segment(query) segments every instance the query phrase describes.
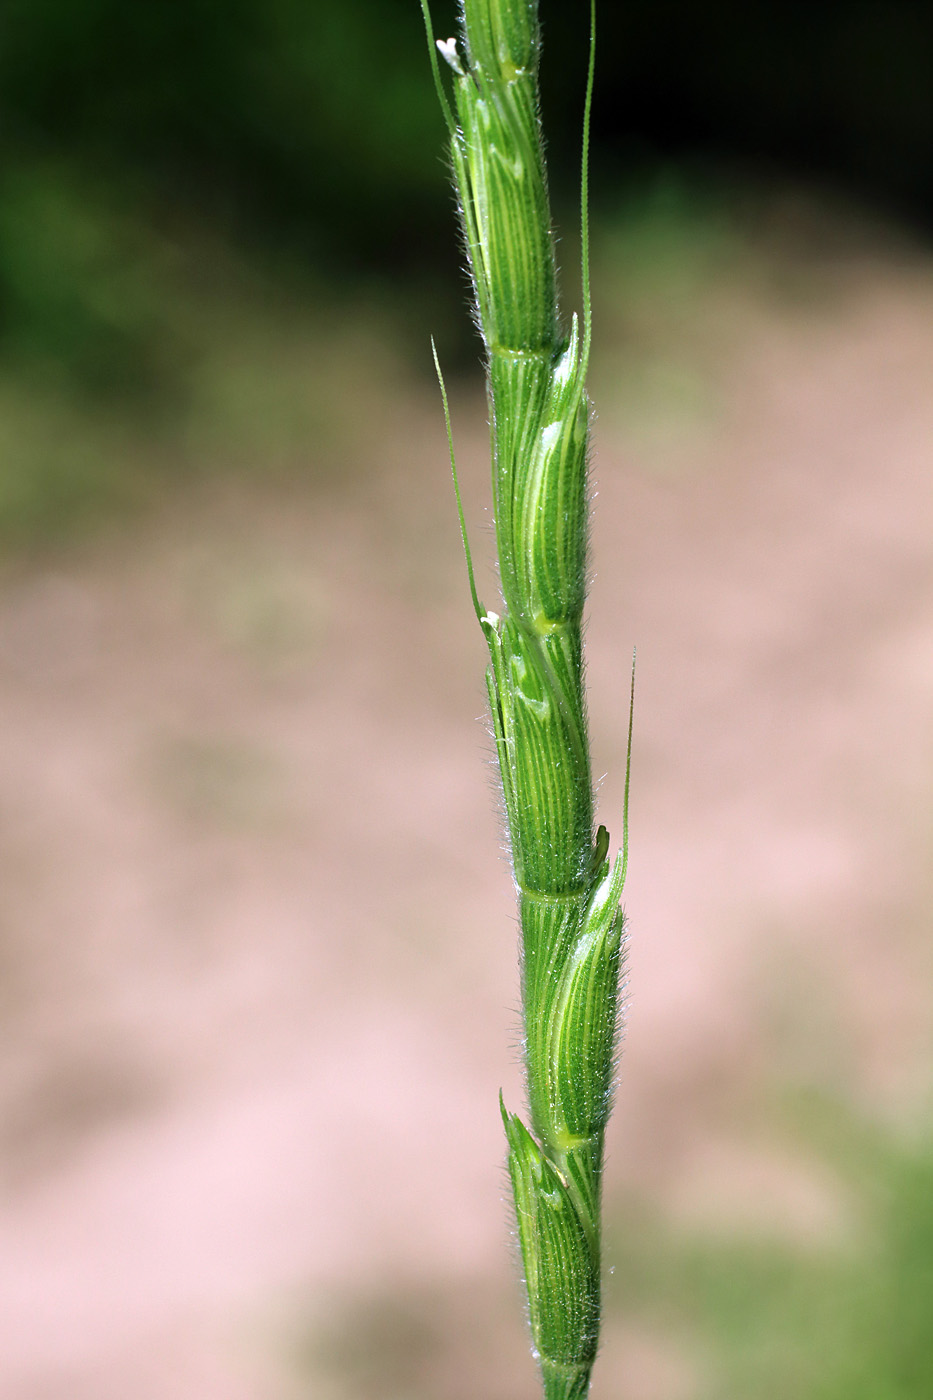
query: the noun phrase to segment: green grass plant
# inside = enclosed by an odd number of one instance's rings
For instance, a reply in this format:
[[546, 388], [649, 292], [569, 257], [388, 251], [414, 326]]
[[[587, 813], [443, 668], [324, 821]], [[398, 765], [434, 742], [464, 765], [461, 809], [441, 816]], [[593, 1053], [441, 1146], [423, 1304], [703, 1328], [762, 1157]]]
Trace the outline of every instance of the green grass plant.
[[[529, 1122], [502, 1106], [531, 1329], [547, 1400], [574, 1400], [587, 1394], [598, 1341], [601, 1307], [600, 1202], [605, 1126], [610, 1112], [616, 1048], [627, 840], [612, 861], [606, 828], [595, 826], [584, 687], [582, 631], [587, 569], [589, 404], [585, 384], [591, 342], [586, 167], [593, 70], [592, 32], [584, 122], [582, 191], [583, 315], [566, 328], [561, 318], [539, 109], [540, 32], [536, 0], [463, 0], [461, 38], [434, 42], [426, 0], [422, 0], [436, 85], [450, 135], [450, 152], [486, 365], [491, 421], [495, 526], [502, 600], [496, 612], [481, 605], [469, 566], [473, 604], [489, 650], [488, 693], [519, 905], [522, 943], [524, 1046]], [[452, 102], [442, 79], [437, 50], [453, 72]]]

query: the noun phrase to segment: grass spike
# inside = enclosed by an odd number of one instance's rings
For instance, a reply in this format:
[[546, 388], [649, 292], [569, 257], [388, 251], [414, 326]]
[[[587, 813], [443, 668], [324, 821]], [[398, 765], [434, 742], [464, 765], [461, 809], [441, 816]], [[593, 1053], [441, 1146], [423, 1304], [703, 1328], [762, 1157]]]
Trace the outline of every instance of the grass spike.
[[[592, 329], [589, 253], [589, 145], [595, 69], [595, 4], [591, 1], [581, 178], [582, 328], [574, 315], [567, 333], [561, 320], [538, 98], [540, 39], [537, 0], [462, 0], [461, 37], [435, 46], [426, 0], [421, 0], [434, 75], [450, 137], [451, 162], [486, 361], [492, 435], [493, 493], [502, 614], [483, 611], [476, 592], [453, 451], [447, 396], [435, 351], [472, 598], [491, 657], [487, 681], [520, 912], [527, 1121], [502, 1108], [532, 1334], [545, 1400], [585, 1400], [601, 1323], [601, 1191], [605, 1129], [610, 1110], [618, 1040], [619, 984], [624, 924], [620, 903], [628, 862], [628, 826], [635, 669], [631, 689], [621, 852], [610, 858], [608, 832], [595, 823], [583, 672], [583, 618], [587, 572], [589, 404], [585, 389]], [[442, 76], [436, 59], [439, 48], [451, 71]]]

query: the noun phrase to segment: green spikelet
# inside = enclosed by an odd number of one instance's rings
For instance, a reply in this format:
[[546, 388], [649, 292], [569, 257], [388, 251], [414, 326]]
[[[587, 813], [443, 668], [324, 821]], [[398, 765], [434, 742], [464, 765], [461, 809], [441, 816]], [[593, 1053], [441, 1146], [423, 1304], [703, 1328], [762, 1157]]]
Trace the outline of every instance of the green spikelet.
[[584, 322], [563, 330], [558, 311], [555, 262], [538, 105], [539, 30], [536, 0], [463, 0], [461, 37], [436, 44], [452, 71], [452, 104], [439, 71], [426, 0], [422, 0], [436, 84], [450, 133], [451, 157], [487, 363], [492, 439], [495, 522], [503, 603], [501, 613], [486, 612], [478, 602], [471, 570], [472, 598], [489, 647], [488, 691], [520, 906], [523, 953], [523, 1008], [530, 1129], [502, 1106], [532, 1331], [547, 1400], [577, 1400], [587, 1394], [600, 1321], [600, 1194], [604, 1132], [611, 1105], [623, 930], [620, 907], [627, 840], [627, 782], [622, 854], [610, 863], [606, 830], [594, 831], [594, 808], [586, 722], [582, 640], [588, 516], [587, 465], [589, 405], [584, 385], [590, 340], [586, 207], [586, 150], [592, 82], [592, 47], [584, 126], [583, 228]]

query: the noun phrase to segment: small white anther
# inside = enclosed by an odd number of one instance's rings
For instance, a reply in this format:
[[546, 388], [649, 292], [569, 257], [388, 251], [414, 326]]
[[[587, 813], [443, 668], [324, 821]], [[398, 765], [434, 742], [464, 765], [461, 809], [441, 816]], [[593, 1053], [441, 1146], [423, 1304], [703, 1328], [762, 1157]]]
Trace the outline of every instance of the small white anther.
[[464, 75], [457, 51], [456, 39], [452, 37], [445, 40], [437, 39], [436, 43], [438, 50], [458, 76]]

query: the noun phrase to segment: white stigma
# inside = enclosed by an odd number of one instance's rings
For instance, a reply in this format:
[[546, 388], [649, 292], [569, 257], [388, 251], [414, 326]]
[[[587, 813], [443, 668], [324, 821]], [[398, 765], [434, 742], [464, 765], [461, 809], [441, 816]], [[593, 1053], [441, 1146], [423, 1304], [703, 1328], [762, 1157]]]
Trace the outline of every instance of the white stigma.
[[465, 76], [458, 56], [456, 39], [452, 37], [446, 40], [435, 40], [438, 50], [458, 76]]

